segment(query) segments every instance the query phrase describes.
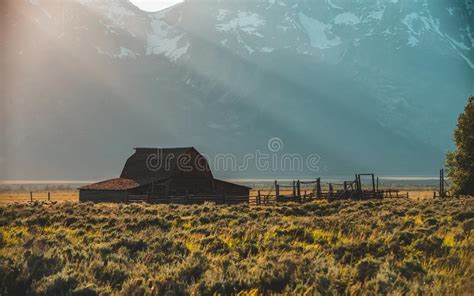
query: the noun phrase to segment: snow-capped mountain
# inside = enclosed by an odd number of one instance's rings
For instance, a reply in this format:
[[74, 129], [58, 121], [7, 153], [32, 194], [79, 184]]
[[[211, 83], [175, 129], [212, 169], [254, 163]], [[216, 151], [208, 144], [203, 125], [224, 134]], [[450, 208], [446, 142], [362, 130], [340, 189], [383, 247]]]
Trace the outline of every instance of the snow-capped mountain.
[[[46, 167], [30, 149], [37, 151], [47, 159], [58, 159], [57, 164], [47, 161], [47, 167], [61, 171], [62, 164], [69, 161], [79, 173], [71, 177], [89, 177], [90, 165], [69, 156], [71, 152], [88, 158], [100, 151], [111, 153], [109, 158], [99, 155], [93, 160], [94, 171], [113, 171], [117, 158], [127, 154], [131, 146], [194, 145], [210, 153], [245, 153], [265, 146], [270, 137], [281, 137], [289, 153], [320, 153], [322, 174], [352, 173], [357, 170], [374, 170], [389, 174], [428, 174], [441, 166], [443, 154], [451, 145], [450, 139], [457, 115], [474, 89], [474, 2], [470, 0], [361, 0], [357, 1], [335, 0], [245, 0], [191, 0], [157, 13], [145, 13], [124, 0], [108, 1], [77, 0], [60, 2], [44, 0], [16, 1], [10, 0], [3, 6], [8, 44], [0, 45], [5, 50], [7, 123], [6, 134], [10, 142], [6, 145], [7, 167], [21, 167], [17, 161], [36, 171]], [[11, 169], [6, 177], [24, 176], [23, 170]], [[63, 148], [47, 151], [42, 147], [58, 142]], [[38, 126], [34, 124], [38, 115], [46, 122]]]

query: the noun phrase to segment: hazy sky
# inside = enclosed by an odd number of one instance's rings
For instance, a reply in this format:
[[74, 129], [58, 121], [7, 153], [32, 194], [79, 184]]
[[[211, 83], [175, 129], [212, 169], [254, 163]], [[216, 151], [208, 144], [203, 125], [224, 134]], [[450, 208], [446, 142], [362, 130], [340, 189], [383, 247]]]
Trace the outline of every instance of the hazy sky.
[[132, 3], [141, 9], [145, 11], [154, 12], [159, 11], [174, 5], [178, 3], [183, 2], [183, 0], [130, 0], [131, 4]]
[[[440, 27], [418, 27], [427, 8], [419, 1], [403, 1], [403, 7], [386, 0], [384, 13], [370, 1], [344, 1], [344, 12], [334, 8], [325, 0], [298, 1], [300, 6], [278, 6], [268, 10], [256, 0], [124, 0], [126, 5], [111, 1], [60, 1], [32, 1], [0, 0], [0, 23], [3, 41], [0, 45], [0, 73], [4, 87], [0, 92], [0, 180], [103, 180], [119, 175], [134, 147], [172, 147], [193, 146], [209, 156], [234, 154], [240, 166], [247, 156], [267, 151], [269, 139], [280, 138], [284, 144], [284, 154], [321, 155], [321, 173], [303, 172], [296, 177], [316, 177], [367, 171], [387, 175], [434, 175], [442, 166], [445, 151], [454, 147], [451, 140], [457, 117], [474, 91], [473, 85], [472, 50], [467, 41], [472, 27], [468, 12], [462, 12], [463, 3], [454, 1], [452, 14], [436, 1], [428, 1], [429, 11]], [[262, 172], [254, 166], [245, 172], [214, 170], [219, 178], [293, 178], [295, 174], [272, 170]], [[137, 14], [132, 2], [145, 10], [168, 9], [169, 13]], [[287, 14], [292, 16], [288, 29], [278, 27]], [[218, 9], [230, 10], [225, 19], [215, 16]], [[340, 44], [327, 48], [338, 37]]]

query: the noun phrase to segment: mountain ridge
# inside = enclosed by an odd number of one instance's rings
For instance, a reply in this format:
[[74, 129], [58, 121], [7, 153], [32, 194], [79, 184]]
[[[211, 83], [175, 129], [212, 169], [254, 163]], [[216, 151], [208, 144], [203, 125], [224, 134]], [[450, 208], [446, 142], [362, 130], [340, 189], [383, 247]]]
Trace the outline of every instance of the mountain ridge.
[[[61, 5], [38, 0], [33, 3], [11, 4], [20, 15], [18, 23], [34, 23], [55, 33], [45, 37], [40, 30], [36, 41], [24, 40], [24, 44], [14, 43], [7, 56], [12, 58], [44, 39], [39, 51], [45, 52], [33, 66], [14, 61], [9, 68], [25, 75], [9, 77], [11, 88], [6, 97], [12, 106], [19, 106], [18, 98], [34, 104], [10, 120], [6, 136], [25, 135], [6, 145], [7, 167], [22, 165], [29, 169], [12, 168], [5, 176], [11, 178], [23, 177], [29, 171], [45, 170], [46, 176], [57, 170], [69, 174], [60, 165], [65, 163], [78, 169], [70, 177], [90, 177], [90, 171], [97, 171], [100, 177], [114, 170], [117, 161], [133, 146], [145, 144], [169, 146], [183, 144], [198, 146], [212, 154], [229, 151], [240, 155], [265, 146], [268, 139], [277, 136], [283, 139], [290, 152], [305, 154], [320, 153], [322, 158], [322, 173], [350, 173], [354, 170], [379, 170], [384, 173], [429, 173], [441, 165], [444, 151], [452, 146], [449, 140], [456, 117], [469, 94], [473, 92], [472, 28], [465, 16], [472, 16], [472, 5], [467, 1], [430, 3], [416, 0], [396, 14], [403, 1], [353, 1], [303, 1], [291, 6], [282, 1], [208, 1], [204, 2], [188, 1], [157, 13], [144, 13], [126, 1], [91, 2], [82, 0]], [[73, 159], [65, 152], [58, 153], [62, 159], [47, 169], [22, 145], [41, 147], [45, 143], [58, 142], [56, 131], [62, 116], [53, 114], [43, 128], [19, 122], [35, 113], [34, 107], [54, 110], [59, 114], [77, 114], [64, 128], [75, 136], [65, 141], [65, 151], [75, 151], [82, 159], [102, 150], [91, 167]], [[40, 78], [35, 87], [29, 86], [23, 93], [13, 88], [25, 77], [33, 77], [34, 69], [46, 68], [54, 63], [58, 73]], [[97, 141], [105, 133], [110, 136], [110, 147]], [[55, 159], [57, 154], [39, 149], [46, 159]], [[65, 77], [72, 79], [61, 88], [55, 84]], [[85, 67], [75, 72], [76, 63], [71, 57]], [[259, 176], [259, 171], [248, 171], [251, 176]], [[10, 37], [15, 35], [17, 28], [10, 29]], [[80, 149], [76, 147], [83, 144], [92, 148]], [[102, 116], [95, 125], [87, 124]], [[44, 93], [44, 99], [38, 99], [38, 93]], [[418, 80], [409, 79], [415, 72]], [[88, 116], [85, 110], [96, 109]], [[231, 172], [228, 177], [241, 177]], [[445, 10], [439, 8], [449, 3]], [[84, 28], [84, 18], [89, 26]]]

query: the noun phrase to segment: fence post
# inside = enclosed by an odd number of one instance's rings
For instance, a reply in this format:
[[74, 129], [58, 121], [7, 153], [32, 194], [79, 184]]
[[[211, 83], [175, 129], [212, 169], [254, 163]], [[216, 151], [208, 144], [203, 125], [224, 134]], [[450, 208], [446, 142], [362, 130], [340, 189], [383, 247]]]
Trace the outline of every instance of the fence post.
[[30, 201], [33, 202], [33, 192], [30, 192]]
[[376, 175], [372, 174], [372, 178], [373, 194], [373, 198], [374, 198], [378, 197], [376, 195], [377, 189], [376, 191], [375, 176]]
[[320, 199], [322, 196], [321, 182], [321, 178], [318, 178], [317, 181], [317, 187], [316, 198]]
[[261, 203], [261, 194], [260, 190], [258, 190], [257, 203], [257, 205], [260, 205]]
[[277, 180], [275, 180], [275, 187], [276, 197], [278, 200], [279, 196], [279, 186]]
[[441, 169], [440, 174], [440, 194], [442, 198], [448, 197], [447, 196], [445, 189], [444, 173], [444, 169]]
[[48, 193], [48, 201], [52, 200], [51, 199], [51, 196], [49, 191]]
[[297, 182], [297, 193], [298, 197], [301, 197], [301, 184], [299, 179]]
[[358, 195], [360, 195], [361, 187], [361, 182], [359, 177], [360, 176], [356, 174], [355, 176], [356, 180], [356, 190]]

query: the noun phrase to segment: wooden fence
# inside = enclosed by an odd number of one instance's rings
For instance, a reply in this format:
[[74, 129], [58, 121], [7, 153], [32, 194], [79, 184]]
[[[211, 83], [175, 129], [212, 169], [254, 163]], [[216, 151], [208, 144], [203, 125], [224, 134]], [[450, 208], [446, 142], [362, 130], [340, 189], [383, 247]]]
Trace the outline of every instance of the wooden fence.
[[[139, 203], [166, 204], [201, 204], [206, 202], [210, 202], [218, 204], [248, 204], [252, 206], [273, 205], [280, 203], [304, 203], [322, 199], [332, 200], [345, 199], [347, 193], [342, 191], [326, 192], [323, 191], [318, 194], [304, 190], [301, 195], [297, 195], [298, 191], [285, 195], [280, 192], [276, 193], [269, 192], [265, 193], [258, 192], [257, 194], [246, 196], [230, 196], [216, 195], [196, 196], [192, 195], [170, 196], [129, 195], [123, 198], [117, 198], [113, 199], [109, 198], [97, 199], [89, 200], [94, 202]], [[383, 190], [377, 192], [377, 198], [409, 198], [408, 193], [403, 194], [398, 190]], [[50, 192], [44, 193], [39, 198], [38, 193], [30, 192], [25, 200], [32, 201], [52, 201], [54, 196]], [[368, 199], [373, 198], [373, 192], [368, 192], [364, 195], [364, 199]], [[54, 200], [60, 200], [59, 197]]]
[[[268, 192], [263, 194], [259, 190], [257, 195], [243, 196], [207, 195], [158, 196], [148, 195], [128, 195], [109, 198], [98, 196], [100, 199], [93, 198], [88, 200], [96, 202], [122, 202], [131, 203], [140, 202], [166, 204], [201, 204], [207, 202], [212, 202], [218, 204], [246, 204], [258, 206], [292, 202], [299, 203], [303, 203], [315, 200], [325, 199], [330, 200], [353, 199], [359, 200], [364, 199], [405, 198], [409, 197], [408, 193], [403, 194], [398, 190], [389, 189], [385, 190], [379, 190], [379, 179], [373, 174], [356, 174], [354, 180], [344, 182], [340, 184], [332, 183], [325, 184], [324, 189], [321, 178], [305, 182], [298, 180], [288, 184], [280, 184], [276, 181]], [[371, 181], [365, 189], [360, 177], [369, 177]], [[29, 200], [33, 201], [33, 194], [31, 191]], [[48, 191], [48, 201], [51, 200], [51, 195]]]
[[[29, 201], [32, 202], [34, 201], [34, 194], [33, 192], [29, 192]], [[52, 200], [51, 196], [51, 192], [47, 192], [47, 201], [51, 201]]]
[[[217, 204], [240, 204], [247, 203], [253, 206], [269, 205], [281, 203], [304, 203], [316, 200], [325, 199], [329, 200], [350, 199], [372, 199], [395, 198], [409, 198], [408, 193], [403, 194], [398, 190], [379, 190], [377, 181], [377, 187], [374, 180], [372, 190], [363, 190], [360, 184], [360, 176], [358, 182], [343, 182], [344, 189], [335, 190], [333, 185], [338, 184], [329, 184], [329, 191], [322, 190], [321, 181], [319, 178], [312, 182], [305, 182], [295, 181], [290, 185], [282, 185], [275, 181], [274, 185], [267, 193], [263, 193], [259, 190], [256, 195], [244, 196], [226, 196], [218, 195], [196, 196], [173, 196], [165, 197], [144, 195], [142, 196], [128, 196], [124, 202], [140, 202], [172, 204], [196, 204], [207, 202], [213, 202]], [[289, 188], [290, 194], [283, 194], [282, 188]], [[308, 185], [310, 190], [302, 190], [302, 185]]]

